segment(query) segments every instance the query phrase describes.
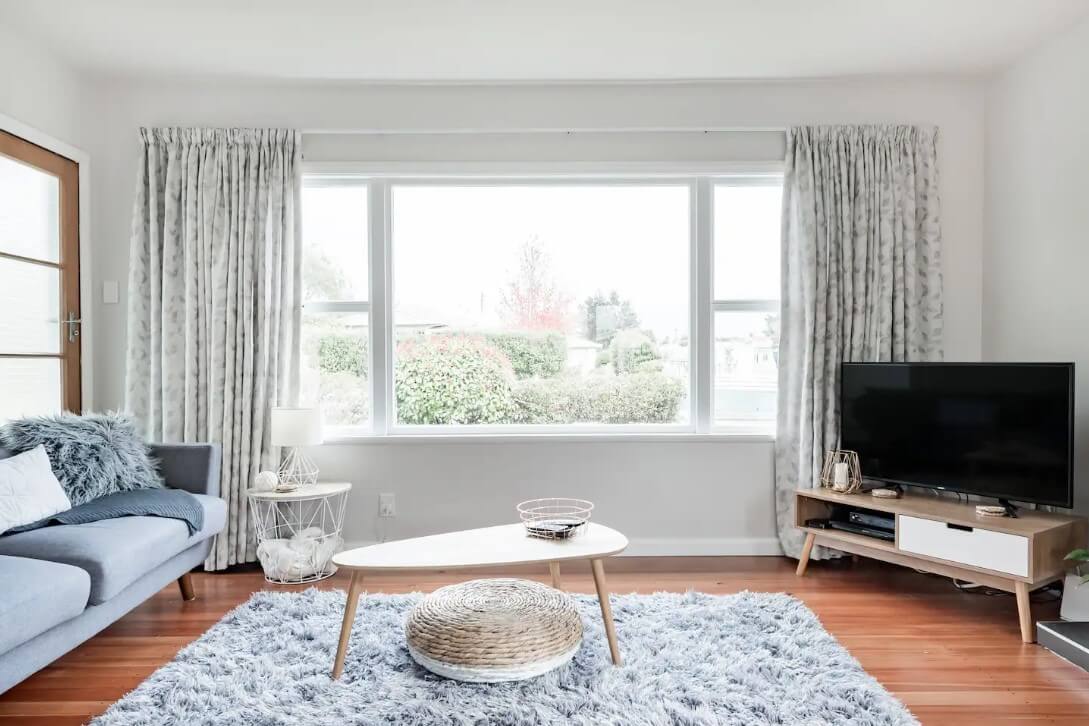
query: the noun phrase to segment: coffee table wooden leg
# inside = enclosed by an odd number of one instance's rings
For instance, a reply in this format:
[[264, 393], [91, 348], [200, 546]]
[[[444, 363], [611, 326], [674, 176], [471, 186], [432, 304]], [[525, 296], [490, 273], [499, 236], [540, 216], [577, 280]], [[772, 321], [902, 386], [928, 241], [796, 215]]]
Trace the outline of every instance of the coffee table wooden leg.
[[609, 599], [609, 594], [605, 578], [602, 559], [591, 559], [592, 571], [599, 600], [604, 626], [606, 633], [613, 663], [617, 666], [621, 665], [621, 658], [617, 642], [616, 634]]
[[349, 642], [357, 608], [359, 596], [363, 585], [363, 575], [357, 571], [352, 574], [351, 584], [348, 591], [340, 636], [332, 673], [332, 677], [335, 681], [342, 675], [348, 642]]
[[550, 562], [549, 565], [553, 588], [561, 590], [563, 589], [562, 585], [559, 562]]

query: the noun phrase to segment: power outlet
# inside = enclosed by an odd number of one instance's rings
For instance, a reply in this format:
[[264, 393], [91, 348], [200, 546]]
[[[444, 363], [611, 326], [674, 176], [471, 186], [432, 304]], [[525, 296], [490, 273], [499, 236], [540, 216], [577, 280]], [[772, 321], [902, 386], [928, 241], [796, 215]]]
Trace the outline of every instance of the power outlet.
[[392, 493], [379, 493], [379, 517], [396, 517], [395, 499], [395, 495]]

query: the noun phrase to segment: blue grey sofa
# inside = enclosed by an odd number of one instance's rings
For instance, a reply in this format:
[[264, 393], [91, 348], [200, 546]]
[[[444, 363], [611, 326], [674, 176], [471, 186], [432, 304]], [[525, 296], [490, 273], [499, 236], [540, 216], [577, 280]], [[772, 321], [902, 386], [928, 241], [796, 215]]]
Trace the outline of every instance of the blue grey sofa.
[[[171, 582], [177, 579], [183, 600], [195, 598], [189, 572], [207, 558], [214, 536], [223, 529], [226, 517], [226, 503], [219, 498], [220, 448], [212, 444], [153, 445], [152, 455], [160, 462], [159, 470], [168, 486], [186, 490], [196, 495], [204, 510], [203, 528], [190, 536], [187, 525], [180, 520], [146, 516], [123, 517], [86, 524], [52, 526], [0, 538], [0, 694], [108, 626]], [[0, 459], [12, 454], [0, 448]]]

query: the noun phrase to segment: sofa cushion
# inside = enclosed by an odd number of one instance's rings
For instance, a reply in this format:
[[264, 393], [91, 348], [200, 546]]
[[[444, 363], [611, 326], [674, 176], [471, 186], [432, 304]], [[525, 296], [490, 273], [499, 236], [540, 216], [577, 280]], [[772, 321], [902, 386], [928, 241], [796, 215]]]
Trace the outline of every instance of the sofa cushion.
[[10, 529], [26, 525], [70, 509], [70, 501], [53, 473], [44, 447], [39, 446], [24, 453], [0, 460], [0, 534]]
[[204, 527], [190, 537], [185, 523], [179, 520], [147, 516], [123, 517], [85, 524], [52, 526], [0, 538], [0, 554], [64, 563], [81, 568], [91, 576], [89, 603], [99, 604], [111, 598], [137, 579], [188, 547], [215, 535], [224, 525], [226, 514], [226, 502], [216, 497], [195, 494], [204, 509]]
[[88, 602], [90, 578], [87, 572], [77, 567], [35, 559], [0, 556], [0, 624], [0, 655], [59, 624], [67, 621], [82, 613]]
[[44, 446], [54, 473], [74, 506], [115, 492], [146, 488], [163, 488], [163, 482], [149, 456], [149, 447], [143, 442], [132, 419], [125, 414], [117, 412], [81, 415], [67, 412], [13, 420], [0, 427], [0, 440], [4, 447], [17, 451], [26, 451], [40, 445]]

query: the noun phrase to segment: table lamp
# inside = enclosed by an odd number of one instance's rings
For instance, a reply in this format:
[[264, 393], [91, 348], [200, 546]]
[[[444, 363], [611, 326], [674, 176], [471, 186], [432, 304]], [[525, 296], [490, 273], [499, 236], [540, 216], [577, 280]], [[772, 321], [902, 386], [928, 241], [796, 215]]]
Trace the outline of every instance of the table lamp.
[[314, 462], [302, 452], [301, 447], [319, 445], [323, 443], [323, 435], [320, 409], [314, 408], [274, 407], [271, 412], [271, 442], [273, 446], [285, 447], [287, 450], [278, 471], [277, 491], [292, 491], [302, 486], [316, 484], [318, 475], [318, 469]]

